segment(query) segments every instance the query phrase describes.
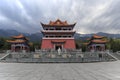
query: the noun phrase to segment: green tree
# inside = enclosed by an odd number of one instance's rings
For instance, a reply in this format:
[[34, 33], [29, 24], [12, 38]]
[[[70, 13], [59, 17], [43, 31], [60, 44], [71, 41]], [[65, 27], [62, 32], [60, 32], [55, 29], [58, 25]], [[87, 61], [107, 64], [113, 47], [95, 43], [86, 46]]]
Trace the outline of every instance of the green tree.
[[109, 43], [111, 51], [112, 50], [114, 51], [112, 52], [120, 51], [120, 40], [118, 39], [110, 39]]
[[1, 37], [0, 40], [0, 50], [6, 50], [10, 49], [10, 44], [5, 41], [9, 39], [10, 38], [5, 38]]

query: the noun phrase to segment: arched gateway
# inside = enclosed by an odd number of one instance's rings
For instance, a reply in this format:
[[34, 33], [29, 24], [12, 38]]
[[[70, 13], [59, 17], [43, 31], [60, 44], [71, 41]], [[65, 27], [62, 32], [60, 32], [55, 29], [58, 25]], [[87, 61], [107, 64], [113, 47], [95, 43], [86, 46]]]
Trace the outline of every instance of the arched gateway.
[[51, 49], [58, 50], [60, 47], [61, 51], [63, 49], [76, 49], [75, 44], [74, 37], [75, 31], [73, 31], [73, 29], [76, 23], [72, 24], [68, 24], [67, 21], [62, 21], [58, 19], [55, 21], [50, 21], [49, 24], [45, 24], [41, 23], [41, 24], [43, 28], [43, 30], [41, 31], [43, 35], [41, 47], [41, 49]]

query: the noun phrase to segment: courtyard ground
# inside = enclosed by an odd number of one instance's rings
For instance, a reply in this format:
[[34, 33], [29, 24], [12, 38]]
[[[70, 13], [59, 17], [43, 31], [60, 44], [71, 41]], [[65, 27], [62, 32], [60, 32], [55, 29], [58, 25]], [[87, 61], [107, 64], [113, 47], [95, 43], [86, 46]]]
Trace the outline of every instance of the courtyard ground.
[[0, 63], [0, 80], [120, 80], [120, 61], [114, 61], [112, 62], [105, 62], [89, 63], [49, 63], [51, 64], [47, 63], [29, 63]]

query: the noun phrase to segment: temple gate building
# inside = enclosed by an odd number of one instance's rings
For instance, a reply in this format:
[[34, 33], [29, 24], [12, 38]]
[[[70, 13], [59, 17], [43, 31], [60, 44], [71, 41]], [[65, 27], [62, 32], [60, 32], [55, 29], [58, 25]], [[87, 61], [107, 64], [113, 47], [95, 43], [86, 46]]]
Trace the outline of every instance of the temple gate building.
[[45, 24], [41, 23], [41, 24], [43, 28], [43, 30], [41, 31], [43, 35], [41, 47], [41, 49], [49, 49], [58, 50], [60, 47], [61, 51], [63, 49], [76, 49], [75, 44], [74, 37], [75, 31], [73, 29], [76, 23], [72, 24], [68, 24], [67, 21], [62, 21], [58, 19], [55, 21], [50, 21], [49, 24]]
[[22, 50], [29, 51], [29, 47], [28, 40], [26, 37], [21, 34], [17, 36], [12, 36], [12, 40], [7, 40], [7, 42], [11, 43], [11, 51], [15, 52], [22, 51]]
[[89, 39], [89, 43], [87, 45], [88, 51], [105, 51], [106, 49], [106, 45], [107, 41], [103, 38], [106, 38], [103, 36], [99, 36], [95, 34], [96, 35], [94, 35]]

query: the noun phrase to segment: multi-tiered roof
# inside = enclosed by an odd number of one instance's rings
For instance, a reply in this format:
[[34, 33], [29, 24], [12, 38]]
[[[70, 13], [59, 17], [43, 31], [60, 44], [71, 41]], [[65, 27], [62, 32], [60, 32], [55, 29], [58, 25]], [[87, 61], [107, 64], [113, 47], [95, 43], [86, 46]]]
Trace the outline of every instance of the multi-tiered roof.
[[76, 23], [72, 24], [68, 24], [67, 21], [62, 21], [58, 19], [55, 21], [50, 21], [49, 24], [45, 24], [41, 23], [41, 24], [43, 28], [43, 30], [41, 31], [45, 37], [45, 35], [50, 35], [51, 33], [52, 36], [57, 35], [59, 38], [59, 35], [63, 35], [66, 34], [67, 36], [71, 35], [69, 36], [73, 36], [75, 32], [74, 30], [73, 32], [73, 29]]
[[53, 26], [62, 27], [66, 26], [69, 27], [74, 27], [76, 23], [72, 24], [68, 24], [67, 21], [62, 21], [58, 19], [55, 21], [50, 21], [49, 24], [45, 24], [41, 23], [42, 26], [44, 27], [48, 27], [52, 26], [53, 28]]
[[89, 40], [88, 38], [89, 42], [88, 44], [92, 44], [96, 43], [99, 44], [103, 44], [107, 43], [107, 40], [103, 39], [106, 37], [102, 36], [101, 36], [94, 34]]
[[28, 39], [22, 34], [21, 34], [17, 36], [12, 36], [13, 40], [7, 40], [7, 42], [12, 43], [24, 43], [28, 41]]

